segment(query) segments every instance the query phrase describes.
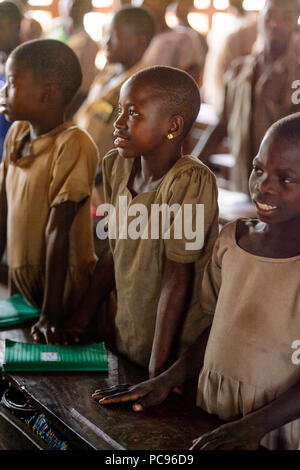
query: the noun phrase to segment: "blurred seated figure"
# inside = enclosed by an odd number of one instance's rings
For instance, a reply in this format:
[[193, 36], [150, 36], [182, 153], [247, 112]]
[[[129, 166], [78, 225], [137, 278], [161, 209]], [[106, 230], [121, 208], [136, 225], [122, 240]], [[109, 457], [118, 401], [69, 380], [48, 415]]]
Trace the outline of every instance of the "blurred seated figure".
[[[6, 83], [5, 72], [5, 66], [6, 60], [11, 51], [20, 44], [20, 28], [22, 17], [21, 11], [15, 3], [10, 1], [0, 2], [0, 89]], [[6, 119], [3, 114], [0, 114], [0, 162], [2, 158], [3, 145], [6, 134], [11, 124]]]
[[41, 24], [37, 20], [26, 15], [26, 12], [28, 8], [28, 0], [14, 0], [14, 1], [20, 9], [23, 15], [21, 23], [20, 32], [20, 38], [21, 42], [25, 42], [31, 40], [41, 38], [43, 34], [43, 30]]
[[73, 50], [79, 59], [83, 74], [83, 80], [80, 89], [67, 110], [67, 118], [70, 119], [80, 106], [88, 94], [91, 85], [97, 73], [95, 61], [99, 48], [97, 44], [86, 31], [84, 27], [84, 16], [92, 10], [92, 0], [60, 0], [59, 5], [61, 16], [55, 20], [53, 29], [48, 33], [47, 37], [60, 40], [67, 43]]
[[199, 33], [185, 25], [181, 25], [173, 29], [169, 28], [165, 20], [165, 16], [168, 5], [174, 1], [170, 0], [143, 0], [142, 6], [148, 9], [155, 18], [157, 26], [157, 33], [151, 42], [143, 58], [144, 63], [149, 66], [158, 65], [165, 65], [179, 68], [187, 72], [199, 83], [204, 65], [207, 49], [201, 40], [199, 42]]
[[[89, 95], [74, 117], [75, 122], [81, 127], [89, 132], [98, 147], [101, 161], [106, 153], [114, 147], [113, 124], [117, 116], [117, 110], [120, 88], [127, 79], [137, 71], [145, 67], [141, 59], [155, 32], [155, 25], [154, 20], [148, 11], [142, 8], [128, 6], [124, 6], [114, 14], [107, 28], [104, 44], [107, 57], [107, 63], [103, 70], [99, 72], [90, 89]], [[93, 194], [92, 202], [95, 208], [103, 201], [102, 190], [101, 162], [96, 179], [96, 188]]]
[[199, 86], [201, 87], [203, 79], [203, 75], [206, 56], [208, 52], [208, 46], [207, 41], [205, 36], [199, 32], [194, 30], [191, 26], [188, 21], [188, 15], [191, 10], [193, 6], [193, 0], [178, 0], [176, 7], [176, 14], [178, 21], [178, 26], [173, 29], [180, 31], [183, 27], [188, 28], [197, 33], [192, 35], [197, 46], [202, 53], [203, 58], [203, 62], [201, 65], [200, 63], [195, 65], [196, 68], [195, 73], [191, 74], [196, 77], [199, 76], [198, 81]]
[[255, 16], [251, 14], [247, 14], [244, 9], [242, 0], [229, 0], [230, 10], [237, 16], [241, 18], [241, 22], [239, 27], [227, 36], [222, 46], [216, 59], [214, 79], [215, 88], [216, 88], [215, 104], [216, 110], [219, 110], [222, 102], [222, 98], [224, 90], [224, 76], [230, 65], [234, 59], [251, 53], [257, 38], [257, 20]]
[[234, 158], [234, 164], [231, 176], [231, 189], [248, 194], [248, 181], [252, 168], [252, 160], [256, 156], [265, 132], [276, 121], [290, 114], [300, 111], [299, 91], [293, 89], [298, 83], [300, 75], [299, 44], [299, 30], [298, 21], [300, 9], [298, 0], [267, 0], [265, 6], [260, 12], [258, 24], [258, 29], [263, 41], [263, 48], [260, 53], [243, 56], [235, 60], [231, 65], [225, 76], [225, 88], [223, 105], [219, 120], [216, 125], [208, 127], [197, 145], [196, 155], [203, 161], [209, 164], [209, 157], [217, 151], [220, 144], [227, 135], [229, 139], [229, 150]]
[[223, 28], [213, 27], [208, 33], [207, 38], [209, 49], [206, 60], [204, 75], [204, 90], [205, 100], [214, 106], [217, 112], [222, 104], [222, 96], [224, 85], [224, 79], [223, 75], [234, 58], [251, 53], [257, 34], [257, 30], [256, 26], [257, 18], [256, 14], [245, 10], [243, 6], [243, 0], [229, 0], [227, 20], [222, 23]]

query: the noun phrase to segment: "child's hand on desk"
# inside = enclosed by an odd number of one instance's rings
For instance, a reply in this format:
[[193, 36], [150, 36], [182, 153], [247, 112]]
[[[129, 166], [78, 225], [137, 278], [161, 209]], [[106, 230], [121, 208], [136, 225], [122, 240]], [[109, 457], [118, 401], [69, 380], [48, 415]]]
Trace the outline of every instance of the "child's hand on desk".
[[193, 444], [189, 450], [256, 450], [259, 446], [260, 439], [256, 428], [248, 422], [247, 416], [234, 422], [227, 423], [208, 433], [206, 433], [193, 441]]
[[92, 398], [99, 402], [102, 405], [111, 404], [130, 401], [134, 401], [132, 408], [137, 412], [142, 411], [148, 407], [157, 405], [163, 402], [167, 397], [172, 389], [162, 377], [149, 380], [133, 386], [126, 384], [118, 385], [105, 389], [96, 390], [92, 396]]
[[31, 333], [35, 343], [58, 344], [65, 344], [75, 343], [79, 342], [79, 332], [72, 330], [72, 331], [67, 329], [57, 322], [46, 318], [41, 318], [38, 322], [34, 324], [31, 330]]

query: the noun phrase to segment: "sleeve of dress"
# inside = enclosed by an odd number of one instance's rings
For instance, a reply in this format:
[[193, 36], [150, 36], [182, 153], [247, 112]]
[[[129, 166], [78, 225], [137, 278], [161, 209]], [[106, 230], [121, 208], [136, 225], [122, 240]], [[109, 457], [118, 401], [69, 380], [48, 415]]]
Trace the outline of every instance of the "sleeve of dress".
[[200, 290], [200, 294], [199, 296], [201, 308], [202, 311], [207, 314], [214, 314], [219, 293], [221, 285], [221, 268], [220, 245], [220, 236], [216, 242], [213, 251], [212, 257], [205, 267], [204, 273]]
[[182, 172], [176, 177], [169, 190], [170, 198], [169, 196], [168, 205], [170, 213], [170, 228], [168, 232], [164, 234], [164, 242], [166, 257], [173, 261], [181, 263], [192, 263], [201, 257], [205, 250], [204, 247], [208, 240], [215, 239], [218, 232], [218, 205], [217, 201], [218, 195], [217, 187], [214, 175], [205, 167], [196, 165], [191, 168]]
[[82, 131], [77, 130], [77, 132], [71, 133], [58, 150], [52, 170], [52, 174], [49, 189], [49, 197], [50, 207], [54, 207], [66, 201], [78, 202], [82, 201], [90, 196], [92, 191], [94, 181], [98, 162], [98, 152], [96, 146], [87, 134]]
[[102, 163], [103, 188], [104, 195], [104, 199], [105, 203], [111, 203], [112, 194], [113, 176], [114, 172], [113, 169], [117, 152], [116, 151], [115, 149], [111, 149], [104, 157]]
[[5, 138], [3, 148], [3, 153], [2, 160], [0, 164], [0, 191], [4, 190], [5, 188], [5, 183], [7, 170], [9, 159], [9, 149], [12, 148], [12, 140], [14, 135], [15, 129], [16, 126], [13, 124], [8, 131]]

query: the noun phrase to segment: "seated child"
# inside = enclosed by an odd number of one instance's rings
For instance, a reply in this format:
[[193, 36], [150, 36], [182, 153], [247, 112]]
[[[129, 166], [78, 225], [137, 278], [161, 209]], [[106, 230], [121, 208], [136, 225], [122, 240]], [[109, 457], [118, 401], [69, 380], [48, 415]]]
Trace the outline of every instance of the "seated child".
[[6, 138], [1, 177], [0, 216], [1, 221], [0, 256], [4, 250], [7, 242], [8, 263], [10, 271], [12, 293], [19, 292], [25, 296], [27, 300], [41, 309], [40, 319], [33, 327], [32, 332], [35, 340], [49, 343], [67, 341], [67, 333], [73, 336], [72, 327], [65, 331], [64, 316], [75, 309], [87, 288], [97, 260], [94, 254], [90, 210], [90, 197], [98, 161], [98, 152], [90, 137], [76, 126], [64, 121], [64, 110], [78, 89], [82, 79], [81, 69], [77, 57], [67, 45], [55, 40], [36, 40], [19, 45], [10, 55], [6, 64], [7, 83], [0, 91], [0, 110], [13, 123]]
[[263, 140], [258, 154], [254, 160], [249, 186], [252, 199], [257, 211], [258, 219], [240, 219], [224, 227], [215, 246], [212, 259], [204, 274], [201, 300], [203, 311], [215, 316], [205, 352], [206, 342], [201, 338], [167, 371], [154, 379], [128, 389], [120, 394], [117, 388], [107, 392], [95, 391], [94, 398], [102, 404], [131, 400], [135, 400], [134, 409], [138, 411], [163, 401], [173, 387], [200, 372], [198, 385], [197, 404], [210, 413], [215, 414], [228, 423], [200, 437], [192, 447], [199, 449], [256, 449], [260, 443], [270, 449], [300, 449], [300, 368], [299, 328], [300, 306], [300, 162], [299, 158], [300, 138], [299, 134], [300, 114], [294, 114], [280, 120], [269, 129]]
[[[218, 231], [217, 189], [214, 174], [195, 157], [181, 155], [182, 143], [198, 114], [200, 105], [199, 89], [193, 79], [185, 72], [169, 67], [151, 67], [138, 72], [125, 82], [121, 89], [117, 119], [115, 123], [115, 149], [108, 152], [103, 161], [104, 191], [105, 201], [116, 209], [116, 219], [120, 220], [115, 239], [110, 237], [111, 256], [110, 266], [100, 267], [94, 280], [95, 288], [89, 295], [84, 315], [93, 311], [109, 283], [108, 272], [114, 273], [118, 302], [115, 322], [117, 351], [141, 366], [148, 367], [151, 376], [155, 375], [167, 365], [173, 355], [186, 348], [211, 322], [211, 317], [200, 312], [195, 284], [202, 277], [204, 266], [210, 256]], [[164, 237], [160, 229], [153, 237], [148, 231], [149, 227], [157, 229], [152, 222], [153, 208], [165, 204], [169, 209], [177, 205], [185, 219], [187, 207], [194, 209], [188, 222], [195, 228], [198, 223], [198, 231], [203, 230], [204, 243], [189, 248], [189, 237], [185, 227], [180, 237], [175, 235], [175, 225], [180, 222], [180, 211], [176, 216], [170, 211], [170, 237]], [[204, 220], [199, 223], [196, 209], [199, 204], [204, 205]], [[146, 214], [146, 224], [133, 218], [141, 210], [140, 218]], [[132, 225], [139, 226], [137, 234], [129, 235]], [[108, 223], [113, 223], [111, 216]]]

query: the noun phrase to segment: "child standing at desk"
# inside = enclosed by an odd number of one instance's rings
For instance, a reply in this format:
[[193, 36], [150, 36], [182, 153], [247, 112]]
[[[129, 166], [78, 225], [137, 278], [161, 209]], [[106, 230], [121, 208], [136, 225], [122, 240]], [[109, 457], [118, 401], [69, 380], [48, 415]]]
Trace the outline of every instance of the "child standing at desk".
[[96, 391], [94, 398], [105, 404], [121, 401], [135, 400], [134, 409], [138, 411], [162, 401], [174, 386], [180, 384], [201, 370], [199, 378], [197, 404], [210, 413], [215, 414], [228, 423], [201, 437], [193, 444], [196, 449], [255, 449], [259, 443], [271, 449], [300, 449], [300, 353], [299, 342], [300, 292], [300, 183], [299, 136], [300, 114], [293, 114], [277, 122], [269, 129], [253, 162], [253, 169], [250, 179], [250, 193], [257, 211], [258, 219], [240, 219], [224, 227], [215, 246], [213, 256], [204, 275], [201, 300], [203, 311], [215, 316], [205, 352], [206, 342], [201, 338], [166, 372], [153, 380], [128, 389], [113, 397], [117, 389], [106, 392]]
[[[211, 322], [210, 316], [202, 315], [199, 309], [197, 292], [194, 287], [202, 276], [204, 266], [210, 256], [218, 231], [217, 189], [214, 174], [196, 158], [181, 155], [182, 142], [196, 119], [200, 105], [199, 89], [193, 79], [185, 72], [169, 67], [151, 67], [134, 74], [121, 88], [118, 116], [115, 122], [115, 150], [110, 151], [103, 160], [104, 189], [105, 201], [115, 207], [118, 221], [122, 210], [120, 199], [124, 200], [129, 215], [122, 218], [122, 228], [130, 225], [133, 207], [146, 211], [148, 224], [145, 228], [141, 222], [139, 237], [124, 236], [117, 233], [116, 239], [110, 239], [112, 255], [110, 259], [110, 272], [114, 271], [118, 303], [115, 321], [117, 351], [125, 355], [134, 362], [149, 368], [150, 376], [157, 375], [169, 362], [173, 356], [187, 347]], [[204, 244], [195, 248], [188, 250], [189, 239], [183, 229], [181, 237], [177, 238], [173, 232], [176, 217], [170, 213], [170, 238], [164, 238], [160, 229], [155, 238], [148, 232], [153, 206], [164, 205], [170, 208], [177, 204], [183, 212], [189, 204], [193, 210], [192, 220], [194, 230], [196, 225], [196, 205], [204, 204], [204, 218], [201, 228], [204, 233]], [[95, 277], [95, 288], [84, 310], [92, 312], [99, 298], [99, 287], [108, 283], [108, 266], [99, 266], [99, 278]]]
[[90, 197], [98, 160], [97, 149], [88, 135], [72, 123], [65, 123], [64, 110], [78, 89], [82, 79], [81, 69], [77, 57], [69, 47], [59, 41], [49, 40], [37, 40], [20, 45], [10, 55], [6, 64], [7, 83], [0, 91], [0, 108], [9, 121], [14, 122], [6, 138], [4, 160], [2, 165], [0, 210], [1, 220], [0, 257], [7, 243], [8, 263], [10, 271], [12, 293], [20, 292], [33, 304], [41, 308], [40, 320], [33, 326], [32, 332], [35, 340], [50, 343], [65, 342], [72, 331], [64, 331], [64, 314], [76, 308], [88, 285], [97, 260], [94, 254], [90, 212]]

